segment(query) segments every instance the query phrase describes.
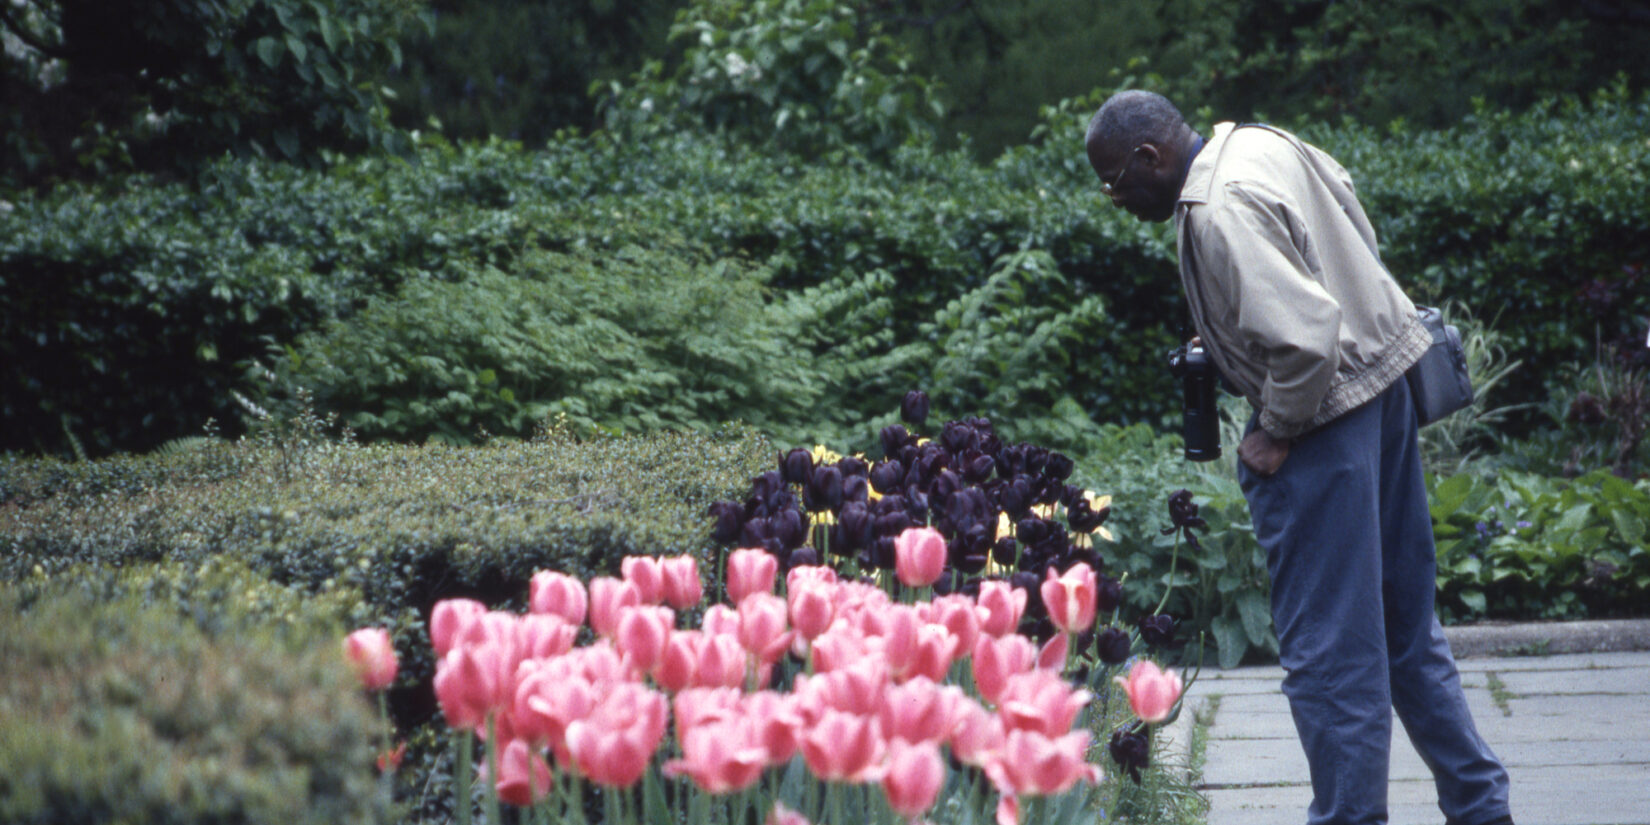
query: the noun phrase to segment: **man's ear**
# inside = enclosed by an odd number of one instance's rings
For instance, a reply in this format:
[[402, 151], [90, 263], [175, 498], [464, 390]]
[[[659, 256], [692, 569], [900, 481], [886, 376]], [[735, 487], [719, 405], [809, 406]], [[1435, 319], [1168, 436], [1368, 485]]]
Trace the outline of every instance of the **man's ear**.
[[1144, 163], [1148, 169], [1155, 169], [1161, 165], [1163, 160], [1163, 154], [1157, 145], [1153, 143], [1148, 142], [1140, 145], [1138, 152], [1142, 157]]

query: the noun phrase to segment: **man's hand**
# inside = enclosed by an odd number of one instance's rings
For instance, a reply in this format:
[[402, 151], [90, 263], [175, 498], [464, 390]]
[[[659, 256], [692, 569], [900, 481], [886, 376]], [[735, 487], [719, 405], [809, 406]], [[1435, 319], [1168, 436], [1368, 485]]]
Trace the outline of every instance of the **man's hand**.
[[1286, 439], [1275, 439], [1263, 429], [1257, 428], [1243, 438], [1238, 450], [1240, 459], [1251, 471], [1262, 477], [1269, 477], [1276, 473], [1288, 456], [1290, 442]]

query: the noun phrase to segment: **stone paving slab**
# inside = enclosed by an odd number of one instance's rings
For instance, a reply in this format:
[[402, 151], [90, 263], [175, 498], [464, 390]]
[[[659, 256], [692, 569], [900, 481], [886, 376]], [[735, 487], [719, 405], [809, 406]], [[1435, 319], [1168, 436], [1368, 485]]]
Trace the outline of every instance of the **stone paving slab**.
[[[1513, 782], [1512, 808], [1514, 820], [1522, 825], [1645, 825], [1650, 822], [1650, 764], [1593, 767], [1580, 776], [1575, 768], [1508, 768]], [[1286, 825], [1303, 822], [1313, 794], [1305, 783], [1277, 786], [1204, 791], [1210, 800], [1209, 825]], [[1443, 817], [1436, 803], [1436, 793], [1431, 781], [1392, 781], [1389, 794], [1389, 825], [1439, 825]]]
[[[1502, 759], [1512, 777], [1514, 818], [1521, 825], [1650, 825], [1650, 653], [1582, 653], [1527, 659], [1490, 658], [1461, 661], [1464, 691], [1480, 732]], [[1304, 760], [1280, 686], [1282, 669], [1271, 667], [1209, 672], [1192, 688], [1188, 701], [1200, 705], [1218, 694], [1219, 703], [1209, 729], [1201, 785], [1211, 804], [1208, 825], [1302, 823], [1311, 797]], [[1442, 820], [1430, 776], [1395, 719], [1390, 788], [1390, 825], [1438, 825]]]

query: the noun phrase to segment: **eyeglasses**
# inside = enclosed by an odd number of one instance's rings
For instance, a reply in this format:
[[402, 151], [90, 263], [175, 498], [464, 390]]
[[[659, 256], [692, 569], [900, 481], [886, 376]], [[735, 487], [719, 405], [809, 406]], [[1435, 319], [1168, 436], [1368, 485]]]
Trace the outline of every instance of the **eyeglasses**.
[[1110, 183], [1102, 181], [1101, 186], [1101, 191], [1115, 203], [1118, 196], [1117, 188], [1127, 171], [1134, 156], [1145, 146], [1143, 144], [1135, 147], [1126, 158], [1123, 168], [1116, 177]]

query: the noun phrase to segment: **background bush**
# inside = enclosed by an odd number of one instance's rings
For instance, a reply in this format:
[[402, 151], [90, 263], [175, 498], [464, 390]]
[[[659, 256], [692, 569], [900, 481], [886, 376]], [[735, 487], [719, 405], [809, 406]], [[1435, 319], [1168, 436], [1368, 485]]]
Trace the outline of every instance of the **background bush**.
[[392, 821], [388, 790], [377, 781], [372, 761], [382, 728], [338, 654], [338, 634], [283, 634], [267, 628], [181, 621], [176, 610], [81, 581], [49, 586], [35, 580], [20, 588], [0, 587], [0, 727], [0, 819], [14, 823], [107, 822], [190, 823], [229, 821], [252, 823], [364, 823]]

